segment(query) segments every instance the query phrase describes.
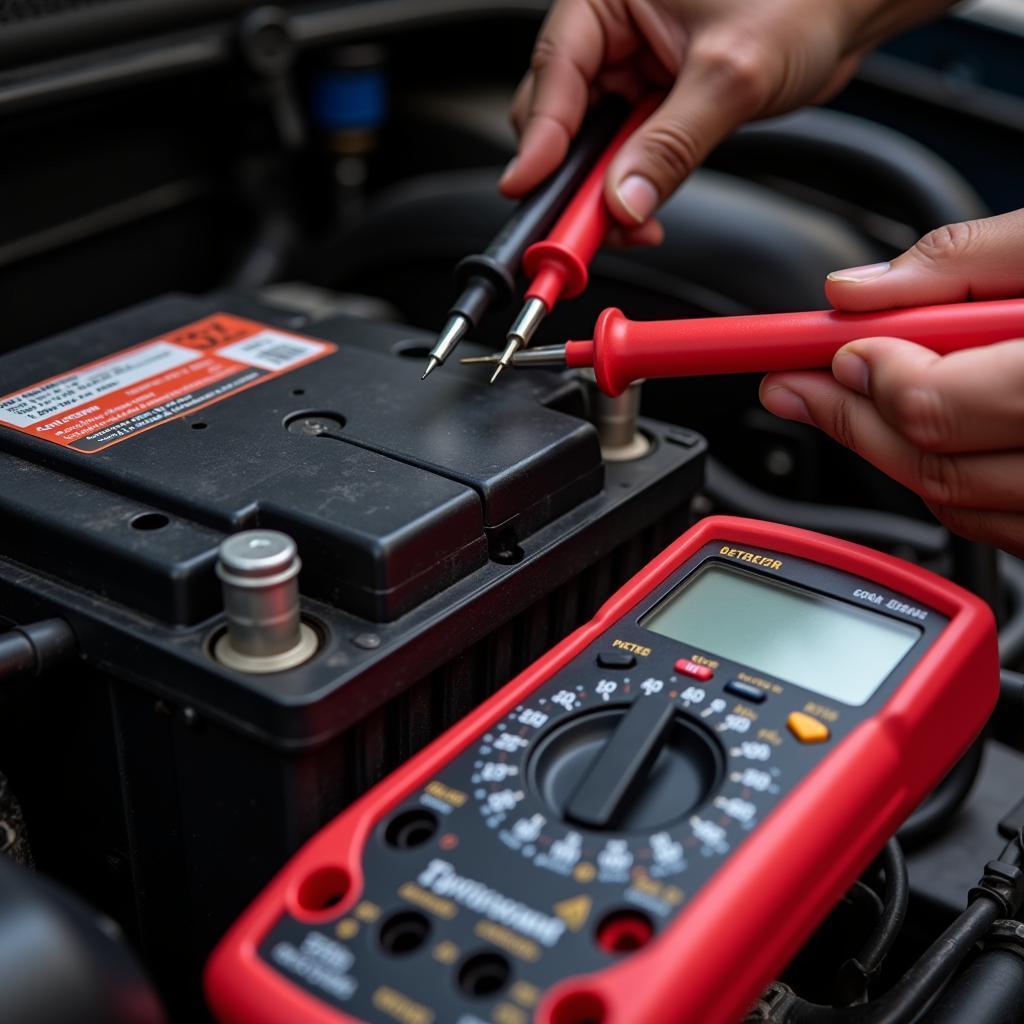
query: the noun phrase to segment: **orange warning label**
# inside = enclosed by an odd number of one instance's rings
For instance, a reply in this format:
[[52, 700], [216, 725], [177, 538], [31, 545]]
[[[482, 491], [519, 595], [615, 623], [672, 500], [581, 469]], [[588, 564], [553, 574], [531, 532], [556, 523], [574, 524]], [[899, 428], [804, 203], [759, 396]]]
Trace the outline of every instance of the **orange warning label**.
[[297, 335], [232, 315], [218, 313], [175, 331], [0, 398], [0, 424], [89, 455], [153, 427], [212, 404], [255, 385], [274, 378], [336, 351], [334, 344]]

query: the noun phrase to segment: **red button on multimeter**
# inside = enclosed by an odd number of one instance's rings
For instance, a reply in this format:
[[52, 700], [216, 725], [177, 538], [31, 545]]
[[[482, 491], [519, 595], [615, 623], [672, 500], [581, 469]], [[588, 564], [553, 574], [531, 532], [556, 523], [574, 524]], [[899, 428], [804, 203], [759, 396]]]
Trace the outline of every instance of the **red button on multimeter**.
[[[297, 854], [224, 938], [208, 966], [206, 990], [218, 1018], [231, 1024], [534, 1021], [544, 1024], [734, 1024], [784, 966], [905, 817], [948, 770], [980, 730], [998, 697], [998, 662], [993, 618], [982, 601], [934, 575], [877, 552], [806, 531], [718, 516], [695, 526], [612, 597], [592, 620], [323, 829]], [[718, 664], [714, 680], [687, 679], [674, 669], [696, 649]], [[601, 667], [596, 659], [613, 647], [644, 652], [634, 667]], [[727, 688], [733, 679], [749, 683], [768, 696], [759, 703]]]
[[675, 671], [689, 677], [697, 679], [701, 681], [707, 681], [713, 678], [714, 672], [712, 668], [695, 662], [689, 659], [677, 659], [674, 665]]

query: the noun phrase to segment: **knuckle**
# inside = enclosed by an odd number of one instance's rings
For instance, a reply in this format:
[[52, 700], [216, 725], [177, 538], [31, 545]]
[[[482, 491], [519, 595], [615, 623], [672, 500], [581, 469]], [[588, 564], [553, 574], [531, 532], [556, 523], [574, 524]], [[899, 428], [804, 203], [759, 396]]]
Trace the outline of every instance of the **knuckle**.
[[845, 447], [855, 452], [858, 451], [857, 439], [852, 412], [851, 404], [844, 399], [836, 403], [831, 412], [831, 419], [830, 432], [835, 439]]
[[690, 175], [700, 162], [700, 148], [695, 138], [687, 127], [677, 122], [663, 121], [650, 126], [646, 133], [645, 144], [650, 161], [662, 176], [679, 181]]
[[931, 452], [923, 451], [919, 453], [916, 470], [917, 490], [926, 503], [947, 506], [957, 505], [963, 499], [964, 491], [962, 473], [959, 464], [956, 459]]
[[532, 52], [529, 69], [535, 73], [541, 73], [558, 57], [559, 49], [553, 38], [545, 34], [541, 34], [536, 41]]
[[977, 221], [966, 221], [947, 225], [934, 229], [919, 240], [914, 247], [916, 254], [929, 263], [942, 264], [959, 259], [974, 246], [979, 229]]
[[756, 107], [762, 104], [771, 91], [769, 60], [762, 46], [756, 41], [748, 38], [737, 39], [722, 38], [706, 45], [701, 54], [704, 62], [723, 82], [731, 98], [742, 106]]
[[938, 449], [948, 445], [955, 435], [956, 426], [952, 412], [940, 393], [931, 387], [912, 386], [899, 390], [894, 401], [894, 412], [897, 429], [912, 443], [926, 450]]

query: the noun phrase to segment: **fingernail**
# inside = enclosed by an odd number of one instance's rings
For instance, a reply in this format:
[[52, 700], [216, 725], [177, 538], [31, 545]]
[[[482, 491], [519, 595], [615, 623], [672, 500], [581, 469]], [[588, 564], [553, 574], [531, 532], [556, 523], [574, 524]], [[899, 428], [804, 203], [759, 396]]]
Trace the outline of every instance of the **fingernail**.
[[840, 351], [833, 360], [832, 370], [835, 378], [840, 384], [865, 396], [869, 395], [869, 367], [865, 360], [853, 352]]
[[888, 261], [845, 269], [833, 272], [828, 275], [828, 280], [835, 282], [862, 283], [874, 280], [884, 275], [892, 267]]
[[781, 385], [772, 387], [764, 391], [761, 397], [762, 403], [766, 409], [780, 418], [814, 424], [808, 408], [803, 398], [789, 389]]
[[503, 184], [507, 178], [511, 176], [517, 166], [519, 158], [517, 156], [512, 158], [506, 166], [499, 181], [499, 184]]
[[638, 224], [646, 222], [653, 213], [658, 204], [659, 196], [657, 189], [649, 180], [639, 175], [633, 175], [629, 176], [620, 183], [616, 190], [616, 194], [628, 214], [635, 219]]

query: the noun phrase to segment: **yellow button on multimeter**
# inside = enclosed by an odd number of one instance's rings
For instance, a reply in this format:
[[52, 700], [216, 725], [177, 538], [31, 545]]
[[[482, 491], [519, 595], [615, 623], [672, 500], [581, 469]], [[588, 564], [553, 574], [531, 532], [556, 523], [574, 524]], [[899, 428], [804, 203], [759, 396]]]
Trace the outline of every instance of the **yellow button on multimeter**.
[[819, 743], [830, 739], [830, 730], [824, 723], [810, 715], [803, 712], [792, 712], [787, 718], [787, 726], [801, 743]]

